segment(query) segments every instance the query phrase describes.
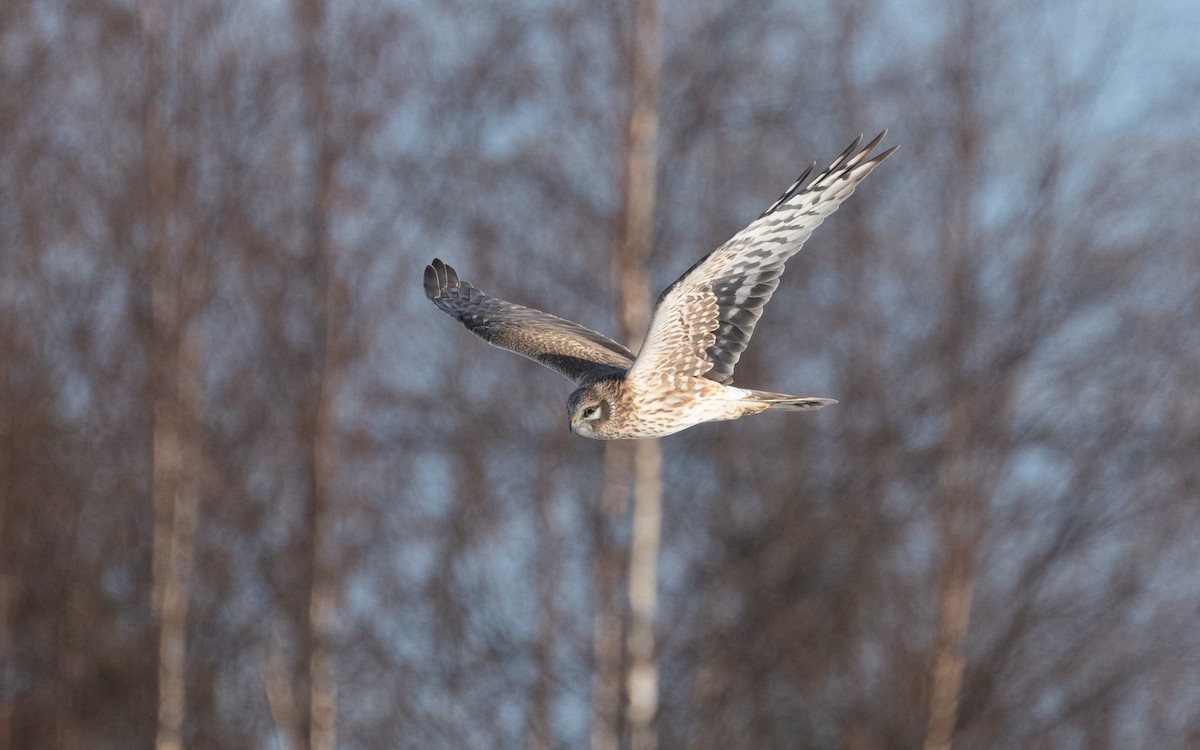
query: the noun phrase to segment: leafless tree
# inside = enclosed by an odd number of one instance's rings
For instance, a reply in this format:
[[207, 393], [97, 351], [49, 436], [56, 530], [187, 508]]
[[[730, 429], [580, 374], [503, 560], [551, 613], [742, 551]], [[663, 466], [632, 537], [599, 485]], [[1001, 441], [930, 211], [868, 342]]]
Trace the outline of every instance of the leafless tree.
[[[622, 332], [632, 351], [637, 351], [650, 322], [652, 294], [646, 264], [653, 241], [654, 228], [662, 42], [657, 0], [639, 0], [633, 4], [634, 25], [631, 49], [631, 94], [621, 214], [620, 245], [612, 255], [619, 296], [619, 316]], [[606, 445], [606, 452], [632, 453], [632, 461], [605, 457], [620, 470], [631, 470], [633, 503], [628, 582], [630, 617], [627, 640], [629, 661], [625, 678], [631, 748], [635, 750], [656, 750], [657, 736], [654, 724], [658, 708], [658, 669], [654, 633], [658, 593], [657, 562], [660, 549], [663, 493], [661, 444], [656, 439], [627, 445]], [[616, 481], [615, 470], [606, 474], [606, 482]]]
[[[657, 136], [629, 137], [637, 21], [633, 6], [397, 3], [38, 2], [0, 7], [0, 747], [533, 747], [630, 747], [639, 721], [628, 680], [648, 652], [660, 675], [652, 724], [658, 747], [1194, 747], [1200, 734], [1197, 545], [1200, 353], [1193, 137], [1200, 63], [1155, 20], [1156, 7], [1012, 2], [897, 7], [866, 0], [798, 6], [780, 2], [661, 4]], [[491, 350], [449, 324], [420, 294], [420, 268], [438, 255], [486, 290], [633, 340], [643, 329], [615, 299], [643, 301], [758, 214], [811, 159], [829, 158], [856, 133], [887, 126], [901, 148], [795, 257], [737, 371], [739, 384], [830, 392], [842, 403], [809, 419], [762, 417], [699, 427], [661, 441], [663, 481], [653, 650], [622, 589], [631, 573], [633, 459], [563, 431], [564, 381], [532, 363]], [[636, 237], [645, 274], [627, 284], [613, 260]], [[656, 167], [629, 166], [634, 143], [655, 142]]]

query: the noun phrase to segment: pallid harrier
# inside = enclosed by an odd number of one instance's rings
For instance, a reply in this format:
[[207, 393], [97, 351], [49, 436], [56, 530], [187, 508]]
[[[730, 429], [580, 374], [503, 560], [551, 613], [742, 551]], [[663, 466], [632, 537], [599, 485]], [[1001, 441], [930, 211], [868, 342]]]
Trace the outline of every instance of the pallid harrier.
[[571, 432], [598, 439], [652, 438], [668, 435], [703, 422], [735, 419], [765, 410], [806, 411], [837, 403], [833, 399], [795, 396], [731, 387], [732, 373], [768, 300], [777, 286], [786, 260], [796, 253], [812, 233], [896, 147], [868, 158], [886, 134], [886, 130], [858, 152], [859, 137], [829, 167], [810, 182], [804, 183], [815, 163], [755, 221], [687, 271], [660, 294], [644, 342], [638, 355], [599, 333], [552, 315], [495, 298], [460, 280], [454, 270], [436, 258], [423, 272], [426, 296], [486, 342], [530, 358], [573, 380], [578, 387], [567, 400]]

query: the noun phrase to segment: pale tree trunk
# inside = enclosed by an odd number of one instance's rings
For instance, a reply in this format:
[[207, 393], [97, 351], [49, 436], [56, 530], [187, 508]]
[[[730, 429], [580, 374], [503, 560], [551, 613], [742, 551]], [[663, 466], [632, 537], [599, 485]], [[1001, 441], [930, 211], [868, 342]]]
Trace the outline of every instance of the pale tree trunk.
[[154, 514], [152, 562], [153, 606], [157, 615], [161, 613], [166, 564], [169, 558], [171, 512], [180, 469], [178, 416], [175, 410], [175, 356], [179, 331], [178, 280], [173, 246], [169, 238], [170, 214], [175, 202], [175, 172], [170, 143], [170, 115], [166, 102], [167, 71], [165, 58], [166, 8], [154, 0], [142, 0], [139, 5], [145, 61], [145, 101], [143, 119], [144, 155], [149, 202], [149, 254], [152, 315], [152, 350], [151, 354], [153, 415], [153, 498]]
[[297, 0], [296, 11], [302, 40], [301, 63], [314, 163], [309, 178], [313, 181], [308, 242], [316, 278], [316, 296], [313, 313], [316, 320], [317, 350], [314, 362], [311, 426], [311, 496], [308, 511], [311, 574], [307, 618], [308, 674], [308, 750], [333, 750], [336, 743], [336, 685], [334, 677], [333, 633], [337, 610], [334, 545], [330, 528], [334, 473], [337, 465], [336, 421], [333, 404], [340, 369], [334, 315], [339, 308], [339, 296], [333, 259], [330, 225], [335, 189], [336, 156], [330, 132], [330, 94], [327, 65], [321, 38], [326, 10], [322, 0]]
[[13, 706], [14, 700], [9, 687], [7, 677], [12, 648], [11, 638], [10, 611], [11, 603], [15, 595], [16, 583], [15, 577], [6, 570], [0, 568], [0, 747], [12, 747], [13, 717]]
[[654, 633], [657, 598], [657, 558], [661, 534], [662, 474], [661, 450], [657, 441], [643, 441], [636, 444], [634, 458], [634, 513], [629, 575], [629, 589], [631, 620], [628, 637], [629, 665], [626, 688], [629, 702], [629, 721], [632, 750], [652, 750], [657, 747], [655, 720], [658, 708], [658, 665], [655, 650]]
[[[314, 481], [310, 523], [312, 547], [312, 575], [309, 598], [308, 622], [310, 651], [309, 660], [309, 746], [310, 750], [333, 750], [336, 743], [336, 683], [334, 677], [333, 634], [337, 611], [337, 594], [333, 542], [330, 528], [332, 483], [337, 456], [332, 410], [332, 383], [325, 363], [319, 387], [316, 421], [312, 447], [313, 477]], [[326, 347], [326, 359], [330, 353]]]
[[[942, 555], [939, 573], [939, 608], [929, 686], [929, 706], [925, 750], [950, 750], [957, 724], [965, 666], [965, 649], [973, 597], [975, 548], [982, 532], [982, 504], [991, 486], [986, 477], [971, 467], [968, 454], [976, 429], [971, 412], [973, 384], [963, 375], [952, 383], [946, 412], [947, 426], [942, 437], [943, 452], [939, 468], [937, 498], [939, 544]], [[946, 69], [951, 76], [956, 106], [955, 169], [940, 228], [942, 291], [952, 312], [945, 317], [939, 352], [951, 373], [962, 368], [973, 335], [969, 323], [980, 318], [970, 280], [975, 275], [973, 198], [980, 183], [980, 140], [987, 131], [978, 108], [978, 83], [982, 74], [977, 50], [980, 24], [984, 23], [978, 2], [972, 1], [961, 5], [956, 34], [947, 48]], [[1004, 394], [991, 393], [999, 414]]]
[[168, 85], [170, 77], [166, 44], [169, 5], [143, 0], [139, 6], [145, 61], [145, 91], [144, 128], [146, 183], [148, 187], [150, 276], [153, 336], [151, 357], [153, 417], [152, 438], [152, 489], [154, 512], [152, 552], [153, 608], [159, 627], [156, 749], [177, 750], [182, 747], [182, 728], [185, 715], [186, 628], [199, 493], [197, 435], [200, 404], [199, 355], [187, 332], [192, 300], [197, 296], [200, 283], [197, 271], [186, 272], [176, 220], [178, 211]]
[[[649, 325], [651, 292], [645, 263], [652, 246], [657, 167], [656, 154], [661, 47], [657, 0], [635, 0], [635, 29], [632, 84], [633, 93], [628, 135], [623, 234], [616, 262], [621, 293], [620, 316], [625, 338], [630, 343], [639, 342]], [[630, 743], [633, 750], [654, 750], [657, 746], [655, 720], [658, 709], [658, 669], [654, 636], [657, 595], [657, 563], [661, 534], [662, 494], [662, 455], [658, 440], [640, 440], [633, 444], [633, 527], [629, 564], [630, 623], [627, 641], [629, 663], [626, 678]]]
[[268, 706], [275, 729], [276, 739], [280, 747], [290, 750], [300, 750], [303, 746], [302, 736], [294, 692], [291, 682], [287, 664], [276, 636], [269, 643], [261, 659], [261, 667]]
[[[87, 675], [86, 630], [92, 622], [86, 600], [91, 581], [80, 563], [78, 535], [70, 548], [62, 551], [59, 563], [69, 572], [62, 602], [61, 618], [56, 628], [56, 642], [57, 672], [55, 676], [56, 694], [56, 714], [54, 726], [54, 742], [56, 750], [84, 750], [87, 746], [87, 734], [80, 717], [79, 686], [86, 684]], [[77, 517], [71, 525], [75, 528], [78, 524]]]
[[542, 454], [537, 480], [535, 502], [535, 520], [539, 551], [535, 576], [539, 601], [532, 654], [534, 677], [529, 693], [526, 727], [526, 747], [530, 750], [551, 750], [555, 745], [551, 717], [553, 705], [553, 690], [556, 683], [554, 657], [561, 620], [557, 603], [564, 557], [564, 533], [556, 513], [554, 480], [562, 463], [562, 453], [565, 446], [561, 438], [553, 438]]
[[620, 743], [621, 730], [622, 608], [618, 593], [621, 580], [621, 572], [614, 530], [627, 504], [632, 453], [632, 444], [615, 442], [607, 444], [604, 456], [604, 481], [599, 511], [594, 523], [595, 532], [593, 574], [595, 589], [595, 614], [593, 648], [594, 673], [592, 691], [592, 721], [590, 737], [590, 750], [618, 750]]
[[200, 491], [198, 471], [202, 458], [199, 453], [197, 429], [200, 411], [200, 364], [198, 352], [190, 337], [184, 333], [179, 344], [178, 362], [177, 441], [178, 455], [171, 460], [178, 471], [169, 527], [170, 533], [162, 585], [159, 669], [160, 691], [158, 749], [175, 750], [182, 747], [181, 734], [185, 710], [186, 625], [189, 605]]
[[967, 405], [961, 401], [952, 408], [947, 439], [951, 454], [940, 472], [939, 538], [942, 555], [939, 592], [940, 596], [938, 627], [934, 644], [934, 658], [931, 672], [927, 732], [923, 750], [950, 750], [958, 719], [959, 702], [965, 667], [965, 647], [973, 595], [973, 561], [977, 536], [977, 524], [974, 517], [972, 489], [969, 485], [963, 451], [969, 436]]
[[942, 582], [940, 588], [941, 601], [930, 687], [928, 724], [924, 750], [950, 750], [957, 722], [960, 696], [965, 666], [964, 648], [972, 602], [973, 584], [969, 546], [959, 539], [944, 539], [944, 543], [949, 542], [941, 572]]
[[[604, 479], [597, 538], [595, 572], [597, 608], [594, 635], [595, 678], [593, 682], [591, 750], [617, 750], [621, 733], [622, 616], [615, 593], [620, 577], [611, 531], [615, 520], [624, 510], [630, 472], [633, 478], [634, 524], [628, 571], [631, 620], [626, 642], [630, 662], [623, 685], [629, 704], [627, 717], [634, 750], [648, 750], [656, 746], [653, 722], [657, 709], [657, 665], [654, 652], [654, 622], [656, 599], [656, 567], [660, 533], [661, 503], [661, 448], [656, 440], [643, 440], [630, 443], [616, 442], [606, 445]], [[650, 314], [650, 286], [645, 264], [652, 243], [656, 172], [657, 107], [661, 57], [656, 0], [635, 0], [636, 17], [631, 110], [628, 126], [619, 245], [612, 259], [619, 294], [618, 317], [624, 339], [636, 352], [648, 326]]]
[[[10, 570], [5, 556], [0, 553], [0, 748], [12, 747], [14, 697], [9, 686], [10, 662], [12, 651], [12, 620], [11, 603], [15, 597], [17, 580], [15, 574]], [[15, 447], [15, 436], [13, 428], [13, 409], [10, 401], [11, 385], [8, 381], [12, 352], [0, 350], [0, 426], [0, 544], [7, 538], [6, 527], [8, 503], [13, 491], [13, 462], [12, 452]], [[3, 338], [0, 343], [8, 344]], [[4, 331], [0, 336], [8, 335]]]

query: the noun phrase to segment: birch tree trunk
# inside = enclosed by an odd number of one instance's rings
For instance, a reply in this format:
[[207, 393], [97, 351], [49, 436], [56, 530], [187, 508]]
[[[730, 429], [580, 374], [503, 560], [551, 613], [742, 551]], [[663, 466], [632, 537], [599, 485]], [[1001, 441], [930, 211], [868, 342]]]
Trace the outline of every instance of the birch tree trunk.
[[[331, 517], [332, 482], [337, 461], [336, 439], [332, 405], [334, 380], [329, 371], [330, 326], [327, 317], [325, 323], [325, 348], [317, 385], [317, 400], [312, 439], [312, 460], [313, 483], [309, 522], [312, 555], [308, 615], [309, 649], [309, 750], [333, 750], [336, 745], [336, 684], [334, 676], [333, 634], [337, 611], [337, 589], [335, 577], [335, 551], [330, 527]], [[332, 281], [327, 281], [325, 312], [329, 311], [333, 294]]]
[[[16, 575], [10, 570], [8, 557], [0, 555], [0, 747], [12, 747], [14, 697], [10, 693], [9, 683], [10, 663], [12, 656], [12, 612], [11, 603], [16, 592]], [[0, 541], [5, 540], [9, 500], [12, 494], [14, 461], [12, 456], [15, 440], [15, 432], [12, 427], [13, 417], [9, 394], [12, 392], [9, 377], [13, 346], [9, 343], [7, 330], [0, 329]]]
[[[973, 476], [967, 451], [976, 441], [970, 411], [971, 386], [962, 375], [949, 405], [938, 479], [938, 530], [942, 559], [939, 574], [939, 608], [930, 679], [929, 710], [924, 750], [950, 750], [959, 715], [959, 702], [965, 668], [965, 648], [973, 596], [973, 566], [979, 530], [977, 506], [986, 495], [981, 476]], [[954, 144], [958, 168], [952, 178], [953, 195], [944, 210], [941, 231], [943, 287], [953, 312], [945, 318], [938, 353], [947, 360], [950, 372], [962, 368], [972, 335], [968, 325], [979, 317], [978, 304], [970, 286], [975, 262], [969, 250], [975, 246], [975, 213], [970, 198], [979, 180], [979, 142], [984, 133], [975, 90], [979, 77], [976, 50], [980, 15], [974, 1], [963, 4], [957, 41], [947, 53], [958, 125]], [[991, 394], [998, 405], [1004, 401], [1001, 393]]]
[[595, 606], [593, 642], [592, 718], [590, 745], [591, 750], [619, 750], [622, 723], [621, 696], [623, 609], [618, 593], [621, 577], [615, 527], [627, 504], [632, 460], [632, 444], [625, 442], [613, 442], [606, 445], [604, 457], [604, 481], [599, 510], [594, 521], [594, 547], [593, 577], [595, 588]]
[[[943, 468], [939, 480], [942, 506], [939, 519], [939, 538], [942, 554], [938, 627], [934, 643], [934, 660], [931, 672], [927, 729], [924, 750], [950, 750], [958, 719], [959, 702], [965, 667], [965, 644], [969, 623], [973, 591], [974, 523], [972, 519], [972, 494], [967, 482], [965, 461], [959, 446]], [[951, 410], [950, 438], [956, 446], [964, 445], [969, 433], [965, 404], [959, 403]]]
[[[656, 746], [654, 719], [657, 712], [657, 665], [654, 646], [657, 566], [661, 519], [661, 448], [656, 440], [610, 443], [606, 446], [604, 484], [597, 526], [595, 577], [597, 592], [594, 655], [592, 750], [616, 750], [623, 731], [619, 707], [622, 686], [629, 704], [625, 716], [633, 749], [650, 750]], [[635, 352], [649, 324], [651, 292], [645, 265], [652, 244], [656, 175], [656, 147], [661, 48], [656, 0], [634, 0], [635, 23], [630, 105], [622, 190], [622, 221], [618, 233], [619, 243], [613, 256], [613, 271], [619, 293], [618, 316], [623, 338]], [[622, 512], [629, 489], [633, 489], [634, 519], [628, 570], [628, 588], [631, 619], [625, 643], [629, 662], [622, 682], [621, 615], [615, 591], [619, 577], [611, 531], [615, 517]]]
[[185, 713], [186, 627], [199, 493], [196, 471], [199, 460], [196, 437], [200, 394], [199, 355], [186, 333], [191, 304], [200, 282], [195, 268], [186, 273], [177, 220], [176, 161], [172, 140], [172, 111], [169, 103], [170, 59], [166, 45], [169, 5], [143, 0], [138, 6], [143, 45], [145, 97], [143, 114], [144, 160], [148, 198], [148, 225], [153, 336], [151, 354], [153, 414], [152, 445], [154, 525], [152, 549], [153, 609], [159, 628], [156, 749], [177, 750], [182, 747], [182, 729]]
[[330, 92], [327, 60], [321, 35], [325, 25], [326, 5], [320, 0], [297, 0], [296, 11], [301, 37], [301, 74], [305, 92], [309, 126], [308, 137], [313, 159], [308, 177], [312, 182], [312, 203], [309, 214], [308, 239], [315, 277], [313, 362], [312, 411], [309, 421], [311, 493], [307, 519], [311, 559], [307, 619], [308, 673], [308, 750], [333, 750], [336, 743], [336, 684], [334, 679], [333, 636], [337, 603], [333, 541], [330, 526], [334, 474], [337, 463], [336, 421], [332, 404], [336, 388], [339, 361], [334, 316], [339, 300], [330, 233], [330, 226], [335, 187], [334, 171], [337, 159], [331, 129]]
[[[651, 293], [646, 265], [653, 239], [657, 160], [656, 155], [661, 46], [657, 0], [635, 0], [635, 29], [632, 84], [633, 93], [628, 135], [623, 234], [616, 262], [621, 292], [620, 316], [626, 341], [638, 343], [649, 325]], [[627, 645], [629, 661], [626, 683], [630, 740], [633, 750], [653, 750], [658, 746], [654, 721], [658, 710], [658, 671], [654, 635], [657, 594], [657, 559], [661, 537], [662, 473], [661, 445], [657, 440], [640, 440], [633, 444], [633, 528], [629, 565], [630, 624]]]
[[562, 467], [565, 443], [562, 436], [549, 439], [540, 456], [535, 493], [534, 519], [539, 548], [537, 569], [535, 574], [538, 602], [534, 640], [531, 655], [535, 672], [529, 691], [526, 725], [526, 747], [530, 750], [551, 750], [555, 746], [552, 717], [556, 682], [555, 655], [562, 623], [558, 602], [561, 585], [565, 534], [557, 514], [555, 479]]

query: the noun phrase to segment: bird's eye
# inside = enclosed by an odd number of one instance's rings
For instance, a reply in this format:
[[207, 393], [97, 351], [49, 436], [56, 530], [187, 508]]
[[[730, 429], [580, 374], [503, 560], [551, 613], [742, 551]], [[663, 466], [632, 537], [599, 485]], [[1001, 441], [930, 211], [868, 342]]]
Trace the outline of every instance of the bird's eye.
[[592, 417], [597, 412], [597, 407], [593, 406], [589, 406], [582, 411], [582, 417], [586, 419]]

